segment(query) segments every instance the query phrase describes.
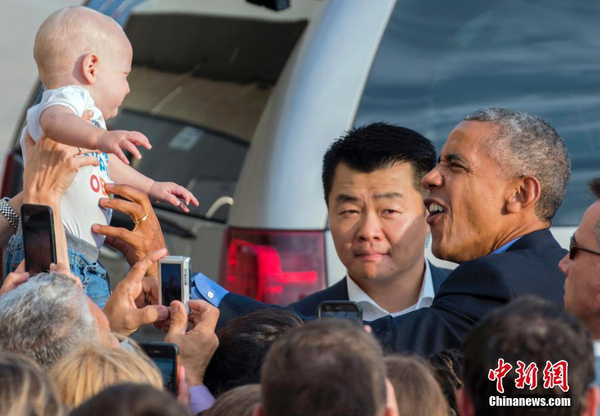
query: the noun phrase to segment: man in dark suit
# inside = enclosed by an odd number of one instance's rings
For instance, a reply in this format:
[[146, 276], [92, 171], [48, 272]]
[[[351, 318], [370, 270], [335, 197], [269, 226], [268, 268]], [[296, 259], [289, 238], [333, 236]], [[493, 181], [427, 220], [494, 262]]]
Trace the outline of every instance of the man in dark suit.
[[424, 258], [425, 239], [429, 231], [423, 199], [426, 192], [421, 183], [424, 175], [435, 166], [436, 154], [431, 142], [416, 131], [383, 123], [374, 123], [350, 131], [331, 145], [323, 159], [323, 188], [329, 211], [329, 220], [332, 237], [338, 256], [348, 271], [348, 275], [331, 287], [311, 295], [288, 307], [305, 316], [315, 316], [320, 302], [332, 300], [349, 300], [357, 302], [363, 308], [363, 317], [367, 320], [374, 320], [387, 315], [396, 316], [431, 305], [434, 297], [449, 271], [435, 267]]
[[[431, 192], [424, 202], [429, 212], [427, 220], [431, 228], [434, 256], [460, 264], [441, 286], [430, 308], [424, 308], [396, 317], [386, 316], [369, 323], [386, 350], [394, 351], [413, 351], [423, 354], [430, 354], [446, 348], [458, 348], [465, 334], [488, 312], [522, 295], [533, 294], [562, 305], [564, 277], [557, 264], [565, 254], [549, 231], [551, 221], [565, 195], [570, 175], [570, 163], [564, 142], [550, 125], [537, 116], [505, 109], [482, 109], [468, 116], [451, 132], [442, 150], [438, 165], [423, 178], [423, 185]], [[222, 316], [227, 317], [264, 306], [244, 297], [223, 292], [215, 296], [212, 289], [207, 289], [195, 279], [199, 294], [220, 308]]]
[[432, 353], [448, 347], [458, 347], [466, 333], [489, 311], [522, 295], [535, 294], [562, 306], [564, 278], [557, 265], [565, 253], [549, 232], [551, 220], [564, 198], [570, 175], [570, 164], [564, 142], [552, 127], [537, 116], [505, 109], [482, 109], [468, 116], [451, 132], [441, 152], [438, 165], [424, 177], [423, 184], [431, 191], [425, 202], [430, 214], [427, 219], [431, 229], [434, 255], [460, 264], [441, 287], [431, 307], [394, 319], [383, 318], [372, 323], [373, 330], [388, 349], [417, 351], [421, 353]]

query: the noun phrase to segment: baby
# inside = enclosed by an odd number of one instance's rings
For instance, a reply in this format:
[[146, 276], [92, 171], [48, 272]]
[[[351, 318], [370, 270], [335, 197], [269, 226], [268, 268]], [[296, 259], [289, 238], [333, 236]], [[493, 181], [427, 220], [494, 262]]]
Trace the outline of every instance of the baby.
[[[142, 158], [136, 146], [152, 148], [147, 138], [139, 132], [125, 131], [107, 131], [105, 121], [117, 115], [118, 110], [129, 90], [127, 79], [132, 63], [132, 47], [123, 30], [113, 19], [84, 6], [60, 9], [44, 21], [35, 37], [34, 54], [41, 80], [46, 88], [40, 103], [27, 111], [27, 123], [20, 140], [26, 164], [29, 151], [40, 138], [48, 137], [58, 142], [79, 148], [80, 154], [87, 153], [99, 158], [99, 166], [88, 166], [80, 169], [71, 186], [60, 201], [61, 212], [69, 246], [69, 260], [72, 272], [80, 278], [88, 296], [102, 307], [109, 295], [106, 272], [97, 262], [99, 250], [104, 241], [104, 236], [91, 232], [92, 224], [109, 224], [112, 212], [99, 206], [99, 199], [107, 196], [103, 185], [111, 182], [130, 185], [147, 192], [151, 200], [169, 202], [187, 212], [189, 202], [198, 207], [198, 202], [188, 190], [174, 183], [156, 182], [131, 168], [123, 151], [128, 150], [137, 158]], [[22, 235], [16, 235], [9, 241], [6, 272], [12, 271], [23, 257]], [[94, 113], [88, 122], [82, 116], [87, 109]]]

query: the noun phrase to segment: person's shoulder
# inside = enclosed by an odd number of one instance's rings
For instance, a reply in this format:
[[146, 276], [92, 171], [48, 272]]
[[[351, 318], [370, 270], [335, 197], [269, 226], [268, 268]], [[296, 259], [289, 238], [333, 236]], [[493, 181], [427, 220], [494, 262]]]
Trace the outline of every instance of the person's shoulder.
[[53, 89], [49, 89], [43, 92], [41, 101], [38, 106], [40, 112], [49, 107], [55, 105], [62, 105], [71, 109], [76, 115], [81, 116], [84, 110], [91, 108], [95, 106], [94, 101], [87, 89], [77, 85], [68, 85]]

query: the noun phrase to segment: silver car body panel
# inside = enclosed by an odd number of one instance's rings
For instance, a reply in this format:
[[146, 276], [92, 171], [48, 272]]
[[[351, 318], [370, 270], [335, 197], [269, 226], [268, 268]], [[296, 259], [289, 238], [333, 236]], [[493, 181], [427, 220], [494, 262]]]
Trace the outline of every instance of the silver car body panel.
[[330, 0], [310, 23], [288, 62], [260, 120], [242, 170], [234, 197], [235, 202], [229, 214], [229, 224], [238, 227], [274, 229], [324, 229], [327, 221], [327, 209], [323, 199], [320, 174], [322, 157], [330, 143], [352, 125], [362, 92], [381, 38], [394, 5], [394, 0], [363, 1]]

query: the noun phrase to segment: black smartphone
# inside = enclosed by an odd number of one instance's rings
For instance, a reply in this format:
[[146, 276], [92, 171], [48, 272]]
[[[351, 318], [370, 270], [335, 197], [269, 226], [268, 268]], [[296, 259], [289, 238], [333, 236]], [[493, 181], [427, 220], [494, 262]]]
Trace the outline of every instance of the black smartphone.
[[177, 395], [178, 391], [179, 365], [179, 349], [177, 344], [161, 342], [145, 341], [138, 344], [155, 363], [161, 372], [165, 388]]
[[23, 204], [21, 208], [21, 217], [23, 233], [26, 271], [33, 275], [42, 272], [48, 272], [51, 263], [56, 263], [56, 249], [52, 207], [44, 205]]
[[362, 309], [356, 302], [348, 301], [326, 301], [319, 304], [318, 311], [318, 318], [337, 318], [350, 320], [361, 325], [363, 324], [362, 313]]

